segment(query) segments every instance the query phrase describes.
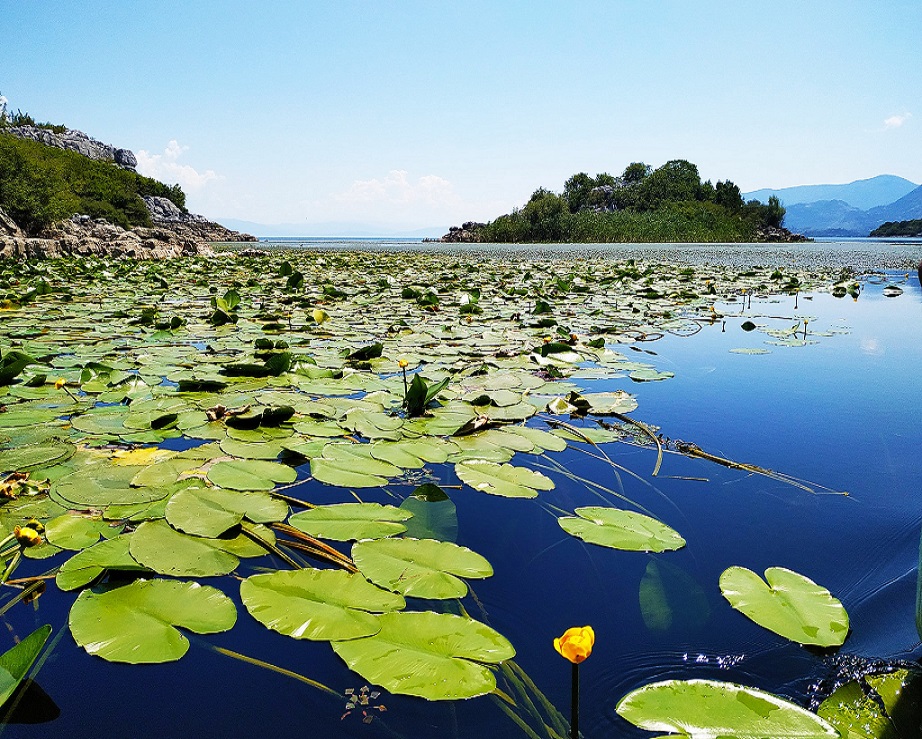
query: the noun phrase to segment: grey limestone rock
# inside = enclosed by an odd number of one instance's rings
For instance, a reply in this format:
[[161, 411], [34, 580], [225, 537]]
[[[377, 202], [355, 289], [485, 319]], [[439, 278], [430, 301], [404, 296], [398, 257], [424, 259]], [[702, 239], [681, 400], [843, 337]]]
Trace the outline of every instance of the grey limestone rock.
[[134, 170], [137, 165], [137, 160], [133, 152], [127, 149], [117, 148], [99, 141], [78, 130], [68, 129], [61, 133], [35, 126], [26, 125], [6, 128], [4, 132], [25, 139], [36, 141], [45, 145], [76, 152], [95, 160], [102, 161], [110, 161], [126, 169]]

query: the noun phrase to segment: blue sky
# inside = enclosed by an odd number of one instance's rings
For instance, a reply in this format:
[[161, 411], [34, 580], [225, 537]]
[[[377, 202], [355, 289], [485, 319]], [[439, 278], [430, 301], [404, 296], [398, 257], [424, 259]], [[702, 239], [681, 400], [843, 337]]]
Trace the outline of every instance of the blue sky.
[[447, 2], [364, 0], [125, 2], [14, 2], [0, 2], [0, 94], [37, 119], [63, 123], [138, 154], [140, 171], [186, 189], [189, 208], [213, 218], [303, 225], [303, 233], [321, 233], [345, 222], [380, 232], [432, 227], [435, 232], [468, 219], [487, 220], [523, 204], [538, 185], [558, 190], [575, 171], [620, 173], [632, 160], [658, 165], [676, 157], [691, 160], [706, 179], [731, 179], [743, 189], [846, 182], [889, 172], [922, 183], [922, 56], [917, 35], [922, 26], [922, 2], [698, 0]]

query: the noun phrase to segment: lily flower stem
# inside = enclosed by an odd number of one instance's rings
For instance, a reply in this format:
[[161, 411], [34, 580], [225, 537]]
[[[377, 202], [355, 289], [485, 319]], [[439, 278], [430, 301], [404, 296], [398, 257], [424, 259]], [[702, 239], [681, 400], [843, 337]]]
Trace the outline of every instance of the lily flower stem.
[[578, 726], [579, 718], [579, 663], [572, 663], [572, 681], [571, 704], [571, 730], [570, 735], [571, 739], [578, 739], [579, 735], [579, 730]]
[[0, 578], [0, 585], [4, 584], [18, 565], [22, 557], [22, 550], [21, 548], [14, 556], [6, 570]]
[[403, 377], [403, 381], [405, 392], [405, 398], [404, 403], [406, 403], [406, 398], [408, 394], [408, 386], [406, 366], [402, 368]]

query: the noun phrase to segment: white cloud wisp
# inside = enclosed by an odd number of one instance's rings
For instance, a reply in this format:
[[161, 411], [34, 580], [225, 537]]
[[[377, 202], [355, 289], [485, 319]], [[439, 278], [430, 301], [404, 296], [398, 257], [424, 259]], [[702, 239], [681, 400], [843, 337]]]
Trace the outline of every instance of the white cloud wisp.
[[221, 179], [218, 174], [210, 169], [200, 172], [190, 165], [180, 163], [179, 159], [188, 148], [179, 144], [177, 140], [170, 140], [163, 154], [152, 154], [142, 149], [136, 155], [138, 163], [137, 170], [144, 175], [159, 180], [168, 184], [177, 183], [187, 192], [199, 191], [212, 181]]

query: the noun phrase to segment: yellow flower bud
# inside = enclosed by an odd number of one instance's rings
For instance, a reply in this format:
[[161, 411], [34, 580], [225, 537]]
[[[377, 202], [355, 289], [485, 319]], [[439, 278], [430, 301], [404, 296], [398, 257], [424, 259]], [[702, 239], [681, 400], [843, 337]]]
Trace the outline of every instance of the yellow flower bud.
[[42, 537], [36, 530], [27, 526], [21, 527], [16, 525], [13, 532], [14, 536], [22, 547], [28, 548], [42, 544]]
[[55, 384], [55, 388], [59, 390], [63, 388], [66, 384], [66, 380], [63, 377], [56, 380]]
[[402, 369], [406, 368], [409, 364], [407, 360], [401, 358], [398, 362], [398, 366]]
[[34, 530], [40, 534], [45, 532], [45, 527], [41, 522], [34, 518], [31, 518], [25, 525], [25, 527], [30, 528]]
[[574, 664], [579, 664], [590, 656], [595, 639], [594, 632], [591, 626], [573, 627], [569, 629], [560, 637], [554, 639], [554, 647], [557, 652]]

